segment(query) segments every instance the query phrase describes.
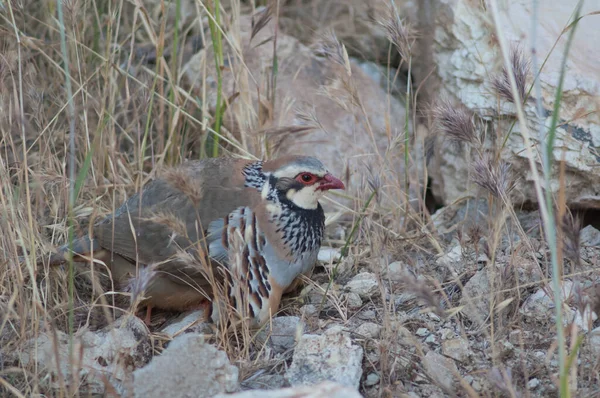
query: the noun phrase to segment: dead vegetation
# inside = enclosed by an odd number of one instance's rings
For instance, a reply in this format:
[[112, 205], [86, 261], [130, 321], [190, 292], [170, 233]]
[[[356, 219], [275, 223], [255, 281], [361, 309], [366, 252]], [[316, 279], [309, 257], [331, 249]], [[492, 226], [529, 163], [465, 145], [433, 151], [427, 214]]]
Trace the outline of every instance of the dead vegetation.
[[[361, 393], [367, 396], [397, 397], [412, 390], [423, 396], [435, 393], [456, 394], [432, 375], [426, 356], [449, 341], [465, 341], [468, 347], [459, 352], [441, 349], [459, 364], [458, 389], [465, 396], [528, 396], [531, 379], [540, 381], [549, 396], [557, 391], [556, 341], [552, 314], [522, 310], [533, 293], [549, 288], [549, 254], [537, 213], [516, 209], [512, 201], [515, 182], [509, 164], [499, 161], [502, 142], [492, 141], [490, 132], [504, 127], [477, 118], [469, 109], [441, 99], [426, 109], [417, 108], [419, 83], [406, 76], [418, 31], [389, 7], [372, 8], [360, 2], [279, 1], [257, 11], [257, 4], [234, 0], [222, 5], [220, 16], [225, 54], [219, 69], [236, 75], [234, 94], [215, 107], [217, 84], [212, 63], [203, 64], [202, 87], [193, 87], [183, 74], [187, 62], [202, 47], [214, 52], [209, 25], [215, 2], [182, 2], [189, 6], [177, 16], [174, 2], [63, 1], [75, 119], [69, 114], [59, 30], [53, 2], [0, 2], [0, 316], [0, 392], [17, 396], [87, 395], [86, 384], [72, 375], [63, 379], [21, 356], [41, 334], [71, 334], [83, 329], [98, 330], [125, 314], [135, 314], [144, 283], [118, 293], [100, 264], [75, 266], [72, 276], [68, 267], [49, 267], [46, 260], [53, 248], [67, 241], [70, 223], [76, 236], [86, 233], [93, 223], [113, 211], [158, 172], [185, 159], [211, 156], [218, 141], [218, 154], [262, 158], [276, 156], [281, 146], [312, 129], [326, 129], [314, 113], [296, 112], [302, 126], [278, 126], [276, 109], [294, 106], [287, 98], [276, 98], [277, 66], [273, 66], [257, 103], [252, 103], [251, 75], [245, 65], [238, 24], [242, 15], [253, 15], [251, 45], [275, 46], [279, 34], [293, 34], [339, 71], [336, 81], [324, 81], [321, 94], [340, 107], [360, 109], [366, 121], [359, 124], [364, 134], [374, 134], [352, 72], [349, 57], [360, 57], [352, 43], [363, 38], [345, 24], [350, 15], [368, 8], [360, 24], [379, 26], [393, 48], [382, 61], [396, 68], [391, 80], [410, 83], [407, 98], [402, 94], [410, 122], [406, 126], [388, 126], [389, 149], [382, 153], [374, 144], [379, 162], [365, 165], [361, 191], [345, 198], [351, 203], [330, 214], [327, 245], [342, 249], [339, 263], [320, 263], [306, 284], [285, 298], [279, 315], [298, 315], [310, 330], [318, 332], [335, 323], [354, 331], [352, 338], [365, 349]], [[428, 205], [425, 148], [418, 147], [413, 122], [424, 113], [429, 120], [427, 141], [442, 146], [446, 139], [466, 147], [465, 156], [472, 160], [471, 182], [482, 188], [479, 195], [439, 210]], [[579, 308], [600, 308], [597, 247], [585, 247], [578, 238], [582, 225], [558, 195], [556, 206], [564, 278], [573, 281], [575, 293], [567, 296]], [[255, 386], [260, 375], [283, 375], [293, 357], [292, 349], [276, 357], [244, 323], [234, 323], [212, 330], [209, 341], [227, 353], [232, 363], [239, 367], [242, 387]], [[584, 345], [575, 377], [580, 389], [594, 395], [599, 381], [597, 352]], [[368, 298], [352, 296], [345, 285], [360, 272], [373, 273], [378, 289]], [[521, 102], [527, 95], [528, 63], [517, 49], [511, 56]], [[175, 314], [156, 314], [151, 330], [154, 354], [159, 355], [169, 340], [159, 330]], [[501, 101], [514, 101], [506, 70], [491, 81]], [[277, 20], [282, 28], [262, 43], [255, 43], [262, 29]], [[572, 318], [565, 323], [571, 353], [580, 333]], [[377, 333], [366, 335], [355, 332], [366, 323], [376, 324]], [[75, 153], [69, 151], [70, 122], [75, 123]], [[169, 215], [156, 214], [175, 229], [185, 228]], [[68, 205], [74, 182], [77, 187], [74, 208]], [[71, 182], [68, 168], [73, 161], [77, 175]], [[398, 162], [404, 165], [405, 175], [395, 173]], [[173, 184], [187, 184], [174, 172]], [[370, 373], [377, 375], [378, 381], [366, 383]], [[198, 196], [197, 187], [189, 187], [192, 196]], [[71, 369], [79, 365], [73, 356]]]

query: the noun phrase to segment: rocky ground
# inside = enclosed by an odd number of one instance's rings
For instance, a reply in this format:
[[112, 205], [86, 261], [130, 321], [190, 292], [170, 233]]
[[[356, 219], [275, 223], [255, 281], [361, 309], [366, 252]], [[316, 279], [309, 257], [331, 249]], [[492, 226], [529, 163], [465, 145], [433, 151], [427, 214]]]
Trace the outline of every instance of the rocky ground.
[[[418, 397], [515, 395], [552, 396], [556, 394], [557, 359], [553, 326], [553, 297], [543, 264], [548, 251], [539, 238], [538, 212], [518, 212], [518, 220], [527, 237], [519, 236], [514, 220], [508, 219], [492, 255], [480, 216], [488, 211], [484, 200], [440, 209], [433, 217], [439, 231], [455, 230], [443, 235], [448, 247], [439, 256], [422, 253], [394, 253], [376, 260], [362, 261], [359, 249], [340, 261], [338, 250], [325, 247], [311, 283], [287, 299], [282, 313], [244, 343], [247, 347], [225, 347], [213, 325], [203, 322], [203, 311], [175, 315], [155, 314], [151, 331], [135, 316], [121, 316], [115, 323], [98, 331], [80, 330], [76, 339], [81, 382], [80, 392], [138, 397], [167, 396], [226, 397], [237, 397]], [[600, 392], [594, 380], [600, 354], [599, 287], [600, 231], [587, 225], [578, 237], [579, 263], [567, 261], [569, 274], [563, 281], [564, 323], [570, 345], [579, 336], [584, 337], [578, 352], [578, 397], [597, 396]], [[21, 362], [37, 360], [39, 366], [56, 371], [56, 353], [62, 358], [60, 372], [69, 381], [67, 362], [68, 338], [60, 333], [56, 336], [44, 335], [29, 344], [38, 344], [38, 358], [31, 358], [27, 351], [18, 354]], [[328, 290], [329, 277], [336, 266], [338, 274]], [[58, 350], [51, 342], [57, 338]]]
[[[244, 3], [241, 11], [227, 3], [223, 17], [225, 62], [217, 71], [204, 2], [181, 1], [182, 20], [174, 21], [175, 4], [149, 0], [143, 6], [127, 3], [117, 24], [108, 10], [99, 11], [106, 35], [121, 28], [119, 51], [94, 62], [75, 57], [86, 96], [79, 104], [78, 128], [86, 133], [78, 142], [80, 169], [91, 152], [90, 168], [74, 212], [79, 232], [86, 232], [91, 216], [107, 213], [165, 162], [206, 155], [207, 122], [215, 113], [219, 78], [228, 105], [223, 117], [223, 152], [269, 157], [291, 153], [316, 155], [347, 183], [348, 191], [323, 202], [328, 218], [327, 237], [312, 276], [284, 299], [279, 313], [261, 330], [223, 329], [206, 322], [203, 311], [181, 313], [156, 312], [149, 327], [129, 309], [113, 309], [111, 283], [104, 277], [101, 288], [91, 284], [87, 268], [77, 268], [75, 279], [75, 339], [68, 338], [67, 272], [19, 268], [11, 255], [34, 249], [43, 254], [66, 239], [66, 209], [68, 126], [62, 115], [66, 101], [62, 86], [61, 57], [45, 47], [42, 37], [59, 38], [43, 24], [38, 35], [23, 41], [29, 57], [19, 58], [16, 48], [1, 52], [8, 66], [0, 69], [0, 107], [0, 229], [0, 365], [0, 392], [8, 394], [143, 397], [350, 397], [557, 397], [559, 364], [551, 263], [523, 137], [501, 55], [488, 3], [465, 0], [394, 1], [373, 1], [283, 1], [276, 18], [273, 10]], [[554, 153], [557, 165], [546, 186], [554, 196], [559, 251], [563, 324], [569, 354], [572, 397], [600, 397], [600, 234], [599, 209], [600, 86], [598, 82], [597, 26], [589, 18], [598, 10], [588, 4], [570, 53]], [[576, 1], [548, 0], [540, 15], [538, 54], [550, 54], [541, 75], [541, 94], [522, 99], [527, 128], [534, 132], [551, 123], [564, 40], [559, 40]], [[530, 60], [518, 45], [528, 37], [533, 12], [527, 0], [512, 2], [499, 21], [506, 34], [521, 95], [533, 86]], [[5, 32], [33, 30], [31, 14], [43, 19], [28, 3]], [[174, 25], [190, 36], [177, 64], [171, 58]], [[158, 76], [167, 81], [177, 75], [177, 90], [165, 95], [170, 86], [155, 86]], [[17, 102], [20, 86], [14, 78], [23, 68], [26, 96]], [[129, 35], [130, 23], [139, 19], [146, 30]], [[77, 41], [91, 48], [97, 39], [80, 34]], [[157, 36], [163, 40], [165, 60], [157, 58]], [[68, 16], [79, 16], [86, 12], [69, 3]], [[24, 198], [20, 190], [27, 182], [33, 194]], [[147, 137], [147, 153], [137, 154]], [[168, 39], [159, 34], [162, 22]], [[152, 124], [144, 118], [151, 109]], [[545, 147], [534, 139], [540, 153]]]

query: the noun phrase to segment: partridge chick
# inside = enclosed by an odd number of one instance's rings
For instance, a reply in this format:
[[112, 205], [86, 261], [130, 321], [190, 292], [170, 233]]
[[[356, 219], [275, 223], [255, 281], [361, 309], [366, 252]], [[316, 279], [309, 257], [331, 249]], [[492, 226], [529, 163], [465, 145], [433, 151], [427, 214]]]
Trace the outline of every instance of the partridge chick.
[[[315, 263], [324, 233], [324, 212], [318, 201], [328, 189], [345, 189], [343, 182], [330, 174], [318, 159], [306, 156], [290, 156], [264, 162], [230, 158], [213, 158], [187, 162], [164, 173], [131, 197], [112, 214], [93, 226], [93, 234], [74, 240], [73, 253], [76, 262], [91, 256], [106, 263], [115, 281], [123, 288], [142, 281], [145, 287], [142, 304], [147, 306], [147, 323], [152, 307], [182, 311], [195, 307], [205, 300], [212, 301], [212, 320], [219, 322], [219, 301], [213, 292], [214, 280], [221, 282], [230, 305], [249, 318], [253, 326], [260, 326], [278, 310], [282, 294], [291, 287], [298, 276], [309, 272]], [[69, 249], [67, 244], [51, 256], [50, 263], [54, 265], [64, 263]], [[207, 264], [207, 258], [211, 266], [203, 267], [198, 264]]]

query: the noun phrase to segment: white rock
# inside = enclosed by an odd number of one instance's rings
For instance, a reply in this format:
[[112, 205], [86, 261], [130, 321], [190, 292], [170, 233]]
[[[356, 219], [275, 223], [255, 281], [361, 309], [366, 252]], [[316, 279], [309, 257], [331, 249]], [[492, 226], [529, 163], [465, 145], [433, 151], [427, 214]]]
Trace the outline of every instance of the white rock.
[[395, 281], [401, 281], [406, 278], [407, 264], [401, 261], [396, 261], [391, 263], [387, 266], [387, 270], [386, 275], [390, 280]]
[[356, 328], [355, 333], [360, 336], [365, 338], [369, 338], [373, 339], [379, 337], [381, 330], [381, 326], [375, 323], [371, 322], [365, 322]]
[[433, 351], [429, 351], [425, 356], [423, 360], [423, 364], [427, 372], [434, 381], [441, 386], [450, 390], [454, 390], [454, 386], [455, 374], [458, 374], [458, 370], [453, 360], [445, 357]]
[[535, 378], [531, 379], [530, 379], [527, 384], [528, 389], [533, 389], [537, 388], [540, 384], [540, 383], [539, 379]]
[[[539, 321], [543, 321], [554, 316], [554, 300], [552, 296], [547, 294], [545, 290], [540, 288], [525, 300], [519, 311], [526, 317], [530, 317]], [[597, 314], [591, 310], [589, 305], [585, 306], [583, 315], [578, 309], [563, 305], [563, 324], [566, 325], [573, 322], [582, 330], [587, 333], [590, 329], [590, 325], [598, 319]], [[570, 298], [573, 293], [574, 283], [568, 279], [562, 282], [561, 287], [563, 298], [563, 304]], [[550, 283], [547, 287], [549, 293], [553, 291]]]
[[421, 328], [417, 329], [416, 333], [417, 336], [424, 337], [428, 336], [430, 333], [429, 329], [425, 328]]
[[600, 246], [600, 231], [592, 226], [593, 225], [588, 225], [580, 231], [580, 242], [582, 246]]
[[286, 373], [286, 378], [292, 386], [315, 384], [325, 380], [337, 382], [347, 387], [358, 389], [362, 371], [363, 348], [354, 344], [346, 332], [335, 328], [326, 331], [323, 335], [317, 335], [307, 334], [303, 335], [295, 349], [292, 364]]
[[325, 246], [321, 247], [318, 253], [318, 261], [328, 264], [339, 261], [341, 257], [341, 253], [339, 249]]
[[592, 350], [593, 353], [596, 358], [600, 357], [600, 327], [597, 327], [590, 332], [589, 335], [588, 347]]
[[476, 273], [465, 285], [464, 287], [462, 296], [460, 300], [460, 305], [465, 307], [461, 312], [472, 322], [477, 325], [483, 325], [489, 315], [490, 309], [489, 299], [490, 295], [490, 288], [488, 276], [488, 272], [493, 272], [485, 268]]
[[344, 302], [348, 307], [348, 308], [354, 310], [360, 308], [363, 304], [362, 300], [358, 294], [353, 292], [345, 292], [347, 293], [342, 293], [340, 297], [343, 303]]
[[361, 394], [355, 389], [341, 385], [341, 384], [329, 381], [324, 381], [318, 384], [305, 386], [297, 386], [288, 388], [273, 390], [258, 389], [231, 394], [217, 394], [213, 398], [325, 398], [362, 398]]
[[239, 385], [238, 378], [239, 372], [236, 366], [231, 365], [226, 354], [209, 344], [205, 343], [203, 337], [189, 332], [178, 337], [173, 340], [162, 354], [156, 357], [146, 366], [134, 372], [134, 396], [151, 398], [156, 397], [213, 397], [216, 393], [235, 392]]
[[365, 382], [365, 386], [373, 386], [379, 383], [380, 379], [379, 375], [375, 373], [369, 373], [371, 374], [367, 375]]
[[[490, 85], [490, 76], [500, 74], [503, 63], [490, 8], [483, 10], [479, 2], [468, 0], [435, 0], [428, 4], [429, 9], [436, 9], [433, 38], [433, 59], [437, 65], [435, 80], [439, 79], [438, 97], [447, 96], [485, 117], [505, 120], [515, 115], [515, 105], [499, 98]], [[581, 18], [569, 55], [560, 110], [560, 117], [556, 140], [555, 159], [564, 158], [569, 184], [559, 184], [558, 164], [549, 187], [554, 194], [560, 186], [565, 188], [567, 206], [593, 208], [600, 207], [600, 160], [595, 154], [595, 148], [600, 146], [600, 116], [597, 111], [597, 99], [600, 95], [600, 52], [595, 50], [600, 38], [600, 31], [594, 18]], [[537, 40], [538, 66], [545, 63], [540, 75], [543, 107], [545, 112], [540, 123], [548, 127], [553, 112], [554, 98], [566, 40], [565, 36], [558, 40], [569, 21], [578, 0], [545, 0], [539, 10]], [[448, 204], [479, 190], [470, 177], [470, 156], [452, 145], [445, 145], [440, 142], [431, 166], [434, 194]], [[513, 0], [500, 7], [500, 24], [509, 45], [519, 44], [529, 60], [531, 45], [532, 2], [528, 0]], [[537, 201], [519, 124], [517, 123], [501, 154], [501, 158], [512, 165], [512, 172], [517, 176], [517, 187], [514, 191], [514, 204]], [[535, 109], [535, 89], [524, 107], [531, 137], [537, 142], [539, 124]], [[584, 2], [581, 16], [597, 10], [597, 2]], [[508, 127], [502, 122], [499, 131], [487, 136], [504, 136]], [[526, 87], [527, 91], [537, 71], [531, 70]], [[543, 149], [538, 145], [536, 152]]]
[[377, 278], [373, 273], [363, 272], [358, 274], [354, 277], [346, 284], [345, 288], [349, 291], [357, 294], [363, 299], [369, 299], [379, 290], [379, 286]]
[[[152, 345], [147, 328], [141, 320], [134, 316], [122, 316], [112, 324], [96, 332], [81, 330], [74, 336], [74, 351], [77, 355], [76, 360], [79, 364], [78, 378], [77, 382], [82, 384], [77, 386], [79, 392], [92, 395], [96, 394], [104, 395], [107, 381], [118, 391], [125, 392], [121, 389], [131, 381], [131, 374], [134, 369], [144, 366], [152, 357]], [[56, 364], [60, 362], [60, 373], [64, 380], [65, 385], [69, 386], [72, 381], [72, 369], [69, 365], [69, 336], [57, 330], [56, 340], [59, 344], [54, 345], [54, 338], [49, 334], [43, 334], [37, 339], [28, 341], [28, 348], [18, 354], [22, 366], [31, 365], [31, 361], [37, 361], [39, 367], [48, 369], [54, 376], [53, 388], [60, 388]]]
[[453, 339], [447, 340], [442, 343], [442, 350], [443, 354], [458, 361], [462, 362], [466, 362], [471, 354], [469, 347], [468, 342], [462, 338]]
[[436, 344], [437, 342], [437, 336], [434, 334], [430, 334], [429, 337], [428, 335], [424, 341], [424, 342], [430, 344]]
[[303, 306], [300, 309], [301, 314], [306, 317], [310, 317], [315, 316], [318, 314], [318, 307], [312, 304], [308, 304]]

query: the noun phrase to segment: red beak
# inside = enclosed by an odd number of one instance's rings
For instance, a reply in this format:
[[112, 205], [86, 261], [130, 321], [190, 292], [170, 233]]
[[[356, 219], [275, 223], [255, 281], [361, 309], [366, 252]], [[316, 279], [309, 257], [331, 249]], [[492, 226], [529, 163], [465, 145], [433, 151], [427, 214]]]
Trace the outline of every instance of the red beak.
[[328, 173], [321, 180], [321, 184], [320, 184], [318, 189], [324, 191], [332, 189], [345, 189], [345, 186], [343, 182], [339, 179]]

